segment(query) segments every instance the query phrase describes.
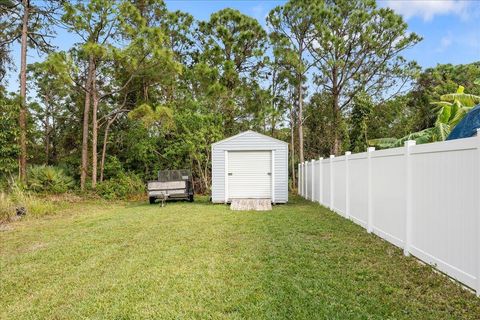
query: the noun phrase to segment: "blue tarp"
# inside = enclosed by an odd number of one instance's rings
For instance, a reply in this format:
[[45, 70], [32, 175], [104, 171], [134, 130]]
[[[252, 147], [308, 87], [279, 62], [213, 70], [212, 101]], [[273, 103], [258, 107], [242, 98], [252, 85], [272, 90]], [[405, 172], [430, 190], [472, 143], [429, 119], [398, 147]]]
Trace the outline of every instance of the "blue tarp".
[[478, 128], [480, 128], [480, 104], [469, 111], [461, 121], [456, 125], [447, 138], [447, 140], [451, 140], [470, 137], [475, 136]]

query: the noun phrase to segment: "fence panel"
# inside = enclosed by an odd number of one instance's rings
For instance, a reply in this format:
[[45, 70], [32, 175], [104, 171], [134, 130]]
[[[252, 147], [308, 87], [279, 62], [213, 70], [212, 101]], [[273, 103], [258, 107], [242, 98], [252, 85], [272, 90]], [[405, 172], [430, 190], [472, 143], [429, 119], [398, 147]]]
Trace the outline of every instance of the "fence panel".
[[322, 183], [322, 193], [323, 202], [322, 204], [328, 207], [330, 206], [330, 159], [324, 159], [322, 165], [322, 176], [323, 174]]
[[368, 192], [367, 188], [368, 174], [368, 161], [366, 153], [362, 153], [358, 154], [352, 154], [349, 159], [349, 179], [350, 193], [349, 191], [350, 199], [350, 216], [352, 220], [366, 228], [368, 216]]
[[361, 153], [309, 162], [305, 162], [299, 166], [302, 189], [300, 191], [304, 197], [320, 202], [395, 245], [404, 249], [405, 254], [412, 254], [475, 290], [480, 296], [480, 134], [476, 137], [415, 146], [413, 142], [406, 142], [405, 147]]
[[398, 148], [394, 149], [383, 150], [372, 153], [371, 161], [372, 196], [372, 220], [374, 233], [394, 244], [402, 248], [404, 247], [406, 214], [406, 161], [404, 152], [405, 148]]
[[346, 165], [345, 156], [334, 158], [332, 163], [333, 167], [333, 189], [334, 199], [333, 203], [334, 207], [334, 210], [344, 216], [346, 215]]
[[306, 199], [310, 199], [310, 190], [312, 189], [312, 185], [310, 183], [310, 176], [311, 178], [310, 171], [310, 162], [306, 161], [305, 164], [305, 197]]
[[312, 201], [319, 202], [320, 200], [320, 160], [314, 162], [314, 192], [313, 196]]
[[447, 152], [436, 149], [438, 145], [432, 144], [428, 147], [421, 145], [412, 149], [412, 235], [411, 253], [429, 263], [435, 263], [440, 270], [473, 287], [475, 283], [477, 267], [476, 257], [477, 237], [478, 228], [477, 221], [479, 212], [478, 201], [471, 201], [479, 197], [479, 185], [478, 176], [479, 164], [478, 153], [474, 145], [462, 140], [448, 142], [450, 147], [454, 146], [458, 149]]

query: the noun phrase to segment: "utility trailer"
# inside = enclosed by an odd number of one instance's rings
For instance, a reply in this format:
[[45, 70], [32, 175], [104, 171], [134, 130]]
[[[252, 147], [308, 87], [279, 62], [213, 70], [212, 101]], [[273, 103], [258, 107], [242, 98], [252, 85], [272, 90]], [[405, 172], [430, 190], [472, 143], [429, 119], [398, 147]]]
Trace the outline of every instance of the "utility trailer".
[[162, 205], [166, 200], [187, 200], [193, 203], [194, 199], [194, 195], [192, 175], [190, 170], [163, 170], [158, 172], [158, 180], [154, 181], [148, 181], [147, 184], [148, 195], [150, 204], [153, 204], [158, 199], [162, 201]]

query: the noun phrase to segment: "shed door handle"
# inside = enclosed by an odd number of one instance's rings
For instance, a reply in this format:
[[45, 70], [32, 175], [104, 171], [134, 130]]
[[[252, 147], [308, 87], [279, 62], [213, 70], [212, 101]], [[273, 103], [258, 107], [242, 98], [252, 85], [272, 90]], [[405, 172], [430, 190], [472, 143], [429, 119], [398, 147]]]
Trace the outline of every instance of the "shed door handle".
[[268, 172], [267, 175], [271, 175], [271, 172]]
[[232, 173], [228, 173], [229, 177], [230, 176], [234, 175]]

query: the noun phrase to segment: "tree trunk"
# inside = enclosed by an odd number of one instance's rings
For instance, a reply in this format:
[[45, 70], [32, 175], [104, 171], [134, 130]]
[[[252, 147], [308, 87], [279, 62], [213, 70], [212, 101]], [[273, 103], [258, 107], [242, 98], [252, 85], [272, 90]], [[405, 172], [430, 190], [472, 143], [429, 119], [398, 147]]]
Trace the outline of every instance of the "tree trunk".
[[276, 87], [276, 69], [273, 70], [272, 79], [272, 90], [271, 95], [272, 99], [271, 108], [271, 136], [275, 138], [276, 117], [275, 99]]
[[[298, 97], [297, 96], [298, 102], [298, 120], [299, 150], [299, 158], [300, 162], [304, 162], [304, 147], [303, 124], [303, 85], [302, 87], [303, 70], [298, 72], [298, 87], [297, 91]], [[303, 53], [303, 46], [301, 42], [298, 52], [299, 60], [302, 61]]]
[[299, 146], [299, 158], [300, 162], [304, 162], [304, 147], [303, 126], [303, 89], [302, 85], [301, 76], [299, 77], [298, 90], [298, 124]]
[[290, 143], [291, 153], [290, 151], [291, 158], [290, 163], [291, 161], [292, 181], [292, 188], [294, 189], [296, 188], [295, 159], [295, 154], [294, 141], [295, 143], [294, 136], [295, 131], [294, 128], [294, 121], [293, 108], [291, 111], [290, 117], [291, 117], [290, 121], [291, 131], [290, 129], [291, 139]]
[[85, 186], [88, 168], [88, 140], [89, 118], [90, 107], [91, 89], [92, 81], [94, 74], [94, 60], [92, 54], [89, 58], [88, 67], [88, 71], [86, 81], [85, 99], [83, 121], [82, 145], [81, 168], [80, 183], [82, 192], [85, 188]]
[[45, 118], [45, 164], [48, 165], [49, 165], [50, 152], [50, 131], [49, 116], [49, 112], [47, 111]]
[[52, 143], [51, 144], [51, 149], [49, 152], [51, 160], [51, 163], [57, 163], [58, 158], [57, 155], [57, 150], [55, 140], [56, 142], [56, 135], [55, 137], [56, 129], [56, 124], [55, 119], [56, 118], [52, 117], [51, 132], [52, 133], [53, 133], [50, 138], [49, 138]]
[[106, 147], [107, 149], [109, 130], [111, 125], [115, 120], [117, 116], [115, 115], [113, 118], [108, 121], [105, 130], [103, 143], [101, 160], [100, 167], [100, 182], [102, 182], [104, 178], [104, 169], [106, 157]]
[[271, 136], [274, 138], [276, 138], [276, 117], [274, 116], [272, 116], [271, 123]]
[[195, 161], [197, 164], [199, 172], [200, 173], [203, 186], [203, 192], [205, 193], [208, 189], [208, 179], [202, 169], [202, 167], [200, 161], [196, 160]]
[[339, 134], [338, 130], [339, 122], [338, 124], [339, 108], [339, 90], [337, 80], [338, 78], [337, 69], [333, 67], [332, 74], [332, 83], [333, 113], [333, 134], [334, 138], [332, 150], [332, 154], [336, 156], [339, 154], [340, 148]]
[[22, 30], [21, 39], [21, 58], [20, 81], [20, 108], [19, 115], [20, 141], [20, 155], [19, 168], [20, 178], [22, 182], [26, 181], [27, 150], [27, 117], [26, 94], [26, 75], [27, 53], [27, 38], [28, 30], [29, 8], [29, 0], [22, 0], [23, 12]]
[[334, 94], [333, 101], [333, 131], [334, 139], [332, 151], [332, 154], [336, 156], [339, 154], [340, 145], [338, 127], [339, 123], [338, 118], [339, 114], [338, 113], [339, 103], [337, 94]]
[[97, 117], [99, 100], [98, 95], [96, 84], [96, 76], [94, 75], [92, 82], [92, 98], [93, 102], [92, 107], [93, 105], [92, 116], [92, 181], [91, 183], [92, 189], [96, 189], [97, 179], [97, 168], [98, 162], [97, 158], [98, 124], [98, 119]]

